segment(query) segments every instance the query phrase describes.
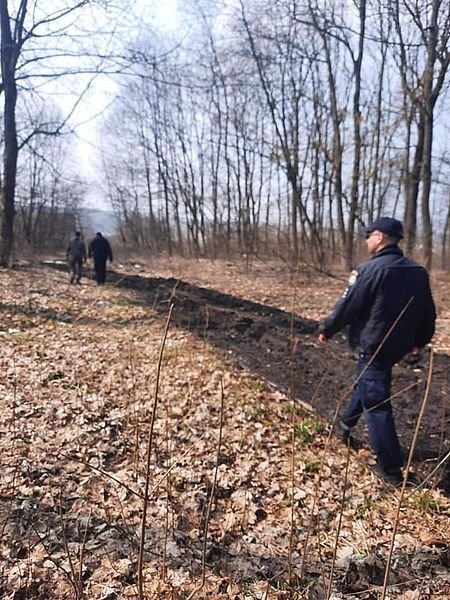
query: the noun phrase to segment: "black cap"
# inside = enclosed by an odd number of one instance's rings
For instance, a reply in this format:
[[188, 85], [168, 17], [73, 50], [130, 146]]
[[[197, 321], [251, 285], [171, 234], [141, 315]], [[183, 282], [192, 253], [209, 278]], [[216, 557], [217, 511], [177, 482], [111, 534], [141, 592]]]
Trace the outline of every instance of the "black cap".
[[403, 227], [401, 221], [391, 217], [380, 217], [367, 227], [364, 229], [366, 236], [375, 231], [379, 231], [391, 237], [401, 239], [403, 238]]

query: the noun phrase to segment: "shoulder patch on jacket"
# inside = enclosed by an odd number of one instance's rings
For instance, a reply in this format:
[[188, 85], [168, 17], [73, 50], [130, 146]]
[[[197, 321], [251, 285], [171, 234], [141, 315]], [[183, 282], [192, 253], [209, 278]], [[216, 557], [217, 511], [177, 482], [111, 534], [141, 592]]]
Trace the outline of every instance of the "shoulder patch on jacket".
[[347, 296], [351, 288], [356, 282], [359, 274], [357, 270], [352, 270], [352, 271], [349, 277], [347, 286], [342, 296], [344, 300]]
[[359, 274], [357, 270], [352, 270], [348, 280], [348, 286], [351, 286], [355, 284]]

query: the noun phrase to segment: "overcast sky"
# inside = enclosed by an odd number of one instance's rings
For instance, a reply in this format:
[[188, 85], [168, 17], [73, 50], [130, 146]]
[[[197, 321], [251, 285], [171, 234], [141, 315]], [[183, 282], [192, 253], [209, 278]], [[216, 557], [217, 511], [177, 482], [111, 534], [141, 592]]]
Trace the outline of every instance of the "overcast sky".
[[[113, 77], [105, 76], [100, 76], [95, 79], [74, 113], [71, 123], [75, 130], [76, 140], [76, 150], [75, 154], [80, 164], [82, 172], [86, 178], [95, 178], [95, 163], [99, 155], [101, 146], [99, 137], [102, 115], [114, 101], [117, 87]], [[136, 21], [150, 30], [158, 30], [162, 36], [166, 35], [173, 37], [177, 35], [177, 31], [181, 30], [178, 0], [138, 0], [133, 3], [133, 12], [136, 17]], [[96, 207], [109, 208], [93, 188], [87, 200], [87, 204]], [[75, 96], [61, 97], [59, 101], [65, 111], [69, 110], [77, 98]], [[137, 28], [134, 35], [138, 36], [139, 32]]]

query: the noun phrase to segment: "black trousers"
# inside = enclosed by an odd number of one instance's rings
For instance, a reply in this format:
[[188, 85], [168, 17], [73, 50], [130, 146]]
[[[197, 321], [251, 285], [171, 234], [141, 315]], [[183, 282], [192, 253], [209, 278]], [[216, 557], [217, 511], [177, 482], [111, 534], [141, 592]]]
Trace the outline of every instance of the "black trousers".
[[97, 284], [100, 285], [104, 284], [106, 279], [106, 259], [94, 259], [95, 281], [96, 279]]
[[70, 280], [72, 284], [75, 280], [78, 284], [80, 282], [82, 275], [82, 267], [83, 259], [71, 259], [69, 263], [70, 275]]
[[363, 415], [367, 424], [371, 445], [377, 456], [378, 463], [387, 471], [400, 469], [403, 463], [400, 446], [396, 431], [391, 404], [389, 400], [391, 393], [391, 367], [374, 362], [367, 367], [368, 357], [361, 356], [357, 367], [356, 378], [363, 372], [354, 390], [348, 405], [341, 416], [342, 423], [351, 428], [356, 425], [361, 415]]

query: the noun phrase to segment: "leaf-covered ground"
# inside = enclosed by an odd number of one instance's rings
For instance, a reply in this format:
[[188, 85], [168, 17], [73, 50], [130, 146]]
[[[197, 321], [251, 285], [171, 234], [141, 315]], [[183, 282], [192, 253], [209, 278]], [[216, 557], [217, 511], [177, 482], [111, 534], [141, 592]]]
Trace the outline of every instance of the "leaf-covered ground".
[[[159, 358], [169, 306], [148, 302], [139, 292], [112, 285], [99, 288], [86, 278], [81, 286], [69, 286], [65, 275], [47, 268], [27, 265], [13, 271], [0, 270], [1, 401], [0, 442], [0, 526], [1, 536], [0, 597], [18, 600], [28, 598], [57, 599], [69, 598], [106, 599], [138, 597], [138, 569], [148, 446], [151, 439], [148, 510], [145, 531], [143, 585], [146, 598], [380, 598], [401, 493], [379, 482], [367, 466], [373, 458], [366, 447], [348, 458], [346, 447], [329, 435], [329, 424], [243, 364], [239, 368], [232, 354], [174, 322], [169, 323], [156, 394]], [[386, 598], [450, 598], [450, 501], [442, 491], [426, 485], [418, 490], [408, 489], [401, 503]], [[236, 265], [224, 262], [177, 262], [122, 266], [122, 272], [179, 279], [288, 311], [294, 306], [303, 317], [316, 320], [324, 316], [344, 285], [339, 279], [321, 278], [309, 271], [293, 276], [279, 265]], [[449, 313], [445, 303], [446, 282], [439, 278], [434, 282], [440, 315], [436, 346], [441, 353], [449, 352]], [[448, 422], [448, 392], [443, 405], [442, 423]], [[318, 384], [323, 368], [319, 363], [316, 376]]]

